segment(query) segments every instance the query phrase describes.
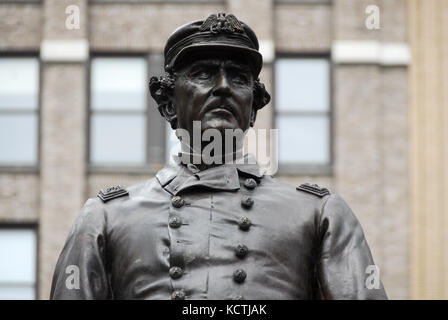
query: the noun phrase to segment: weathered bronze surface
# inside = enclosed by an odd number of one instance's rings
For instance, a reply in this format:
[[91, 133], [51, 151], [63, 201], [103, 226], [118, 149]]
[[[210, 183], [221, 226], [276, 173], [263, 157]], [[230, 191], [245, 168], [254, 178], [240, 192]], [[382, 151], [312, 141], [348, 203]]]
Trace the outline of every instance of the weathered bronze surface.
[[[51, 299], [387, 299], [382, 283], [375, 287], [368, 286], [366, 269], [374, 263], [360, 224], [351, 210], [341, 197], [315, 185], [304, 184], [296, 188], [280, 183], [277, 179], [262, 173], [257, 164], [194, 165], [182, 163], [169, 165], [157, 173], [156, 177], [125, 189], [117, 187], [99, 193], [99, 197], [88, 200], [71, 230], [57, 264], [52, 282]], [[271, 98], [258, 78], [263, 59], [258, 51], [258, 41], [252, 29], [232, 15], [219, 14], [180, 27], [169, 37], [165, 50], [165, 77], [151, 79], [150, 90], [159, 107], [160, 114], [174, 127], [193, 132], [193, 121], [200, 121], [202, 129], [247, 129], [254, 124], [258, 110], [267, 104]], [[79, 289], [67, 285], [67, 266], [79, 267]]]

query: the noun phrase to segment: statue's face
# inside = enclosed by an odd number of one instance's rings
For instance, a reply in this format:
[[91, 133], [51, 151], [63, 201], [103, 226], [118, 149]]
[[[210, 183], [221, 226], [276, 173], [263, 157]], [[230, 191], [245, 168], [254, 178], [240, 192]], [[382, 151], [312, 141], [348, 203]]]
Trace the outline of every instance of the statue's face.
[[253, 101], [253, 76], [248, 63], [237, 57], [231, 57], [217, 54], [199, 57], [185, 63], [177, 72], [177, 79], [175, 83], [173, 102], [177, 112], [178, 128], [186, 129], [191, 135], [193, 131], [193, 121], [200, 121], [202, 131], [211, 128], [222, 130], [227, 129], [241, 129], [245, 132], [249, 127]]

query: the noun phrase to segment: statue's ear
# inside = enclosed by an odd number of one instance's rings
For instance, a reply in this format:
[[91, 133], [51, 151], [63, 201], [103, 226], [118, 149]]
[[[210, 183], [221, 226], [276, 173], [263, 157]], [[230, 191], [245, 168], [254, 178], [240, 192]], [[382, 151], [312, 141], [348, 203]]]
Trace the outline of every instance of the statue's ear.
[[158, 78], [153, 76], [150, 80], [149, 86], [151, 95], [158, 105], [158, 109], [161, 115], [170, 123], [172, 128], [175, 129], [177, 128], [177, 117], [176, 110], [172, 102], [173, 95], [174, 89], [174, 79], [169, 76], [163, 76]]
[[262, 108], [269, 103], [271, 98], [270, 95], [265, 88], [264, 84], [259, 81], [259, 79], [258, 79], [254, 81], [253, 96], [254, 100], [253, 102], [253, 106], [257, 111]]

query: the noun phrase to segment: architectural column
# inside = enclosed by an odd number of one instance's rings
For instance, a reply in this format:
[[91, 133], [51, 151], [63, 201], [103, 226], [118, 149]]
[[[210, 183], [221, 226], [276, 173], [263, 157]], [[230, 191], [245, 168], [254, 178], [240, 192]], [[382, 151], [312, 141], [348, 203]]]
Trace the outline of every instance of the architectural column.
[[390, 298], [397, 299], [408, 299], [408, 197], [408, 159], [407, 66], [410, 62], [410, 56], [406, 33], [406, 0], [333, 0], [333, 21], [334, 38], [332, 48], [332, 57], [334, 65], [334, 147], [336, 151], [334, 165], [334, 185], [337, 193], [341, 194], [351, 206], [363, 226], [376, 263], [380, 269], [382, 281]]
[[40, 164], [41, 183], [40, 190], [41, 200], [39, 234], [39, 278], [38, 286], [40, 299], [49, 299], [51, 280], [55, 265], [65, 239], [85, 199], [86, 181], [86, 128], [87, 90], [86, 86], [88, 50], [87, 13], [87, 0], [44, 0], [43, 39], [41, 45], [42, 79], [41, 140], [42, 145]]
[[411, 191], [410, 203], [412, 208], [410, 245], [411, 255], [410, 273], [411, 289], [411, 297], [415, 299], [448, 299], [448, 131], [448, 2], [444, 0], [410, 0], [408, 4], [410, 41], [413, 59], [409, 77], [410, 83], [410, 139], [411, 161], [410, 165]]

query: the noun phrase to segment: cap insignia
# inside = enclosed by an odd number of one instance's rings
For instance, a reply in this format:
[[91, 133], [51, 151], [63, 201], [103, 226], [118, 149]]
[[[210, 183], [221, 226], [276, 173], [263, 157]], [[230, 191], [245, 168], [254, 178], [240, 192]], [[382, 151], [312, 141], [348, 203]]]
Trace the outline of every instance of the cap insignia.
[[242, 32], [244, 31], [242, 23], [232, 14], [218, 13], [217, 15], [213, 14], [208, 17], [200, 27], [200, 31], [204, 31], [209, 30], [214, 34], [216, 34], [224, 32], [229, 33]]

